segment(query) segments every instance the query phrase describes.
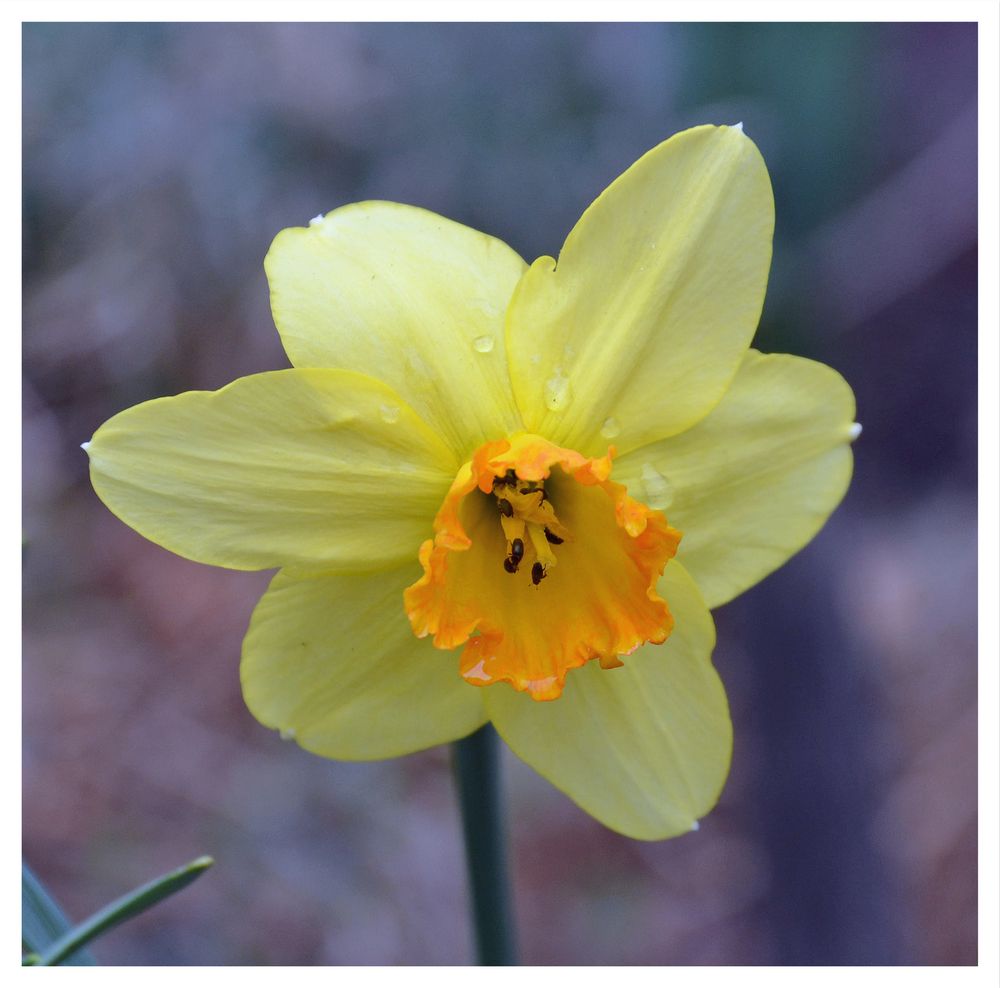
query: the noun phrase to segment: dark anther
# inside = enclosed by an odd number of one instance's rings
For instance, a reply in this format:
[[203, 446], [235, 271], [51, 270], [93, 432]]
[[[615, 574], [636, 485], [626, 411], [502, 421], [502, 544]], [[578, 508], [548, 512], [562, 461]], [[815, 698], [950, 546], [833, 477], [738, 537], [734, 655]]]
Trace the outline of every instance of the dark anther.
[[499, 509], [501, 514], [509, 518], [513, 516], [513, 508], [509, 500], [502, 498], [498, 500]]
[[503, 565], [506, 572], [512, 574], [516, 573], [518, 567], [516, 563], [510, 558], [505, 558]]
[[515, 567], [520, 564], [524, 554], [524, 542], [519, 538], [515, 538], [512, 542], [510, 559], [514, 563]]
[[535, 562], [532, 567], [531, 576], [533, 584], [537, 586], [546, 576], [544, 567], [541, 562]]
[[546, 539], [550, 544], [559, 545], [563, 543], [563, 539], [555, 535], [546, 527], [544, 530], [544, 534]]
[[527, 494], [535, 492], [535, 489], [529, 486], [530, 487], [525, 487], [520, 489], [520, 494]]

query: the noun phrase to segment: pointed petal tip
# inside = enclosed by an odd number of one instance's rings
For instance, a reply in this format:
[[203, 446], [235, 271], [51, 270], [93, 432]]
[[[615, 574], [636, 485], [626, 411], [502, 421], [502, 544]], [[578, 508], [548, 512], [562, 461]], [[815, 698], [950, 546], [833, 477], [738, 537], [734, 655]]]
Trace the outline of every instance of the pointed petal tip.
[[322, 223], [324, 219], [324, 214], [320, 213], [315, 216], [309, 220], [309, 226], [314, 227]]
[[89, 440], [84, 442], [80, 444], [80, 448], [84, 451], [89, 453], [89, 449], [93, 440]]
[[744, 126], [742, 121], [740, 121], [730, 126], [730, 129], [740, 132], [741, 134], [744, 133]]

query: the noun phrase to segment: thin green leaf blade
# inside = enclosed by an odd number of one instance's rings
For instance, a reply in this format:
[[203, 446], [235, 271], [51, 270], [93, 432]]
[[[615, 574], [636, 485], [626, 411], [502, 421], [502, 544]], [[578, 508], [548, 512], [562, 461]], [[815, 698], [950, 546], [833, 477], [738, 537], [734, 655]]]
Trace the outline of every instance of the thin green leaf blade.
[[[24, 951], [30, 955], [38, 955], [70, 930], [71, 925], [63, 912], [28, 866], [22, 862], [22, 944]], [[73, 965], [94, 965], [95, 961], [88, 951], [77, 951], [66, 963]]]
[[40, 954], [37, 964], [41, 966], [52, 966], [64, 963], [85, 945], [103, 933], [151, 907], [189, 885], [214, 863], [211, 857], [203, 856], [132, 891], [109, 904], [47, 946]]

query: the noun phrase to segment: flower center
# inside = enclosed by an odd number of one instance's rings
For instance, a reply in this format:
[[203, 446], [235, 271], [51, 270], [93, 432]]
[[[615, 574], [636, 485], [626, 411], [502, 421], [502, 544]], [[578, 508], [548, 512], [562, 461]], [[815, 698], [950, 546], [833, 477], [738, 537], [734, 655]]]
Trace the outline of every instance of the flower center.
[[521, 480], [514, 469], [508, 469], [502, 477], [495, 477], [492, 482], [492, 492], [497, 501], [501, 525], [506, 541], [506, 553], [503, 560], [503, 568], [509, 574], [516, 574], [524, 560], [527, 540], [533, 551], [534, 559], [530, 567], [531, 581], [535, 587], [544, 579], [549, 568], [556, 565], [557, 559], [551, 546], [563, 544], [571, 535], [558, 519], [541, 480]]
[[589, 458], [531, 434], [486, 443], [458, 473], [434, 521], [435, 536], [419, 549], [424, 575], [404, 592], [404, 605], [416, 636], [434, 635], [434, 645], [446, 650], [464, 645], [459, 664], [465, 680], [481, 687], [503, 681], [541, 701], [560, 696], [568, 671], [596, 658], [606, 670], [623, 664], [620, 658], [646, 642], [662, 643], [672, 630], [673, 618], [655, 586], [681, 538], [661, 514], [629, 496], [624, 486], [610, 481], [613, 447], [605, 457]]

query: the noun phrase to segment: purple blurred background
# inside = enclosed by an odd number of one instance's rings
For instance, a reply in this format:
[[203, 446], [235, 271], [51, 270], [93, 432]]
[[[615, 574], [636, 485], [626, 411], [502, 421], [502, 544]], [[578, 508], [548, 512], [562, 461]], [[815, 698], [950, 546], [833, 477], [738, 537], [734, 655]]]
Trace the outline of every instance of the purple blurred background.
[[819, 358], [842, 371], [855, 389], [863, 428], [852, 491], [819, 538], [782, 570], [718, 613], [717, 665], [730, 693], [737, 738], [732, 774], [719, 806], [694, 834], [663, 843], [637, 843], [605, 830], [511, 756], [505, 764], [523, 960], [538, 964], [971, 964], [976, 962], [976, 269], [976, 26], [959, 24], [49, 25], [24, 26], [24, 856], [75, 920], [140, 882], [205, 852], [219, 863], [194, 886], [96, 944], [103, 964], [454, 964], [472, 960], [463, 859], [446, 748], [372, 765], [325, 762], [281, 741], [250, 718], [238, 690], [238, 654], [247, 619], [269, 576], [220, 571], [178, 559], [122, 526], [93, 495], [79, 443], [121, 408], [155, 396], [223, 385], [240, 375], [287, 365], [270, 317], [261, 260], [276, 231], [350, 201], [373, 197], [418, 204], [503, 238], [528, 259], [555, 251], [589, 200], [644, 151], [689, 124], [743, 122], [770, 166], [778, 211], [774, 269], [757, 346]]

